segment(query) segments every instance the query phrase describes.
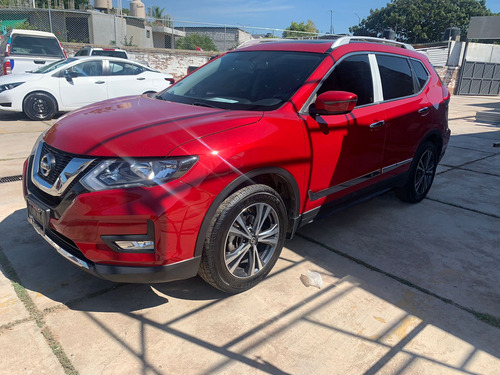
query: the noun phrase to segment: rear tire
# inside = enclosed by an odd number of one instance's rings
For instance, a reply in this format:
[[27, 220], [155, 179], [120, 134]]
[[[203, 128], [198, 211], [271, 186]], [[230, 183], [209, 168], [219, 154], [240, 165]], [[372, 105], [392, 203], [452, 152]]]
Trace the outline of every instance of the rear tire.
[[54, 98], [49, 94], [41, 92], [30, 93], [24, 100], [23, 105], [23, 110], [27, 117], [35, 121], [43, 121], [52, 119], [57, 112], [57, 104]]
[[411, 203], [417, 203], [425, 198], [432, 185], [438, 162], [437, 148], [435, 144], [429, 141], [426, 141], [418, 148], [411, 166], [409, 172], [407, 181], [403, 187], [396, 189], [396, 195], [403, 201]]
[[276, 191], [265, 185], [252, 185], [243, 188], [230, 196], [221, 204], [211, 221], [206, 237], [199, 273], [204, 280], [216, 288], [228, 293], [238, 293], [248, 290], [264, 279], [274, 266], [281, 252], [284, 242], [287, 223], [285, 206], [281, 198]]

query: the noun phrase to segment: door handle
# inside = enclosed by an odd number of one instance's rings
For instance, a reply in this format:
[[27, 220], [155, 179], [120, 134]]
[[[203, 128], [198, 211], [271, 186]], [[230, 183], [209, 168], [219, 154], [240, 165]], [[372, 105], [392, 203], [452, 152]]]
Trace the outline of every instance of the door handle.
[[418, 113], [422, 115], [423, 116], [424, 116], [429, 112], [429, 108], [428, 107], [425, 107], [421, 108], [419, 111], [418, 109]]
[[145, 77], [138, 77], [137, 80], [145, 80]]
[[380, 121], [373, 123], [369, 126], [371, 130], [372, 129], [375, 129], [385, 125], [385, 121], [383, 120], [381, 121]]
[[39, 60], [34, 60], [34, 63], [37, 64], [45, 64], [46, 62], [47, 61]]
[[95, 84], [103, 84], [106, 82], [104, 81], [96, 81]]

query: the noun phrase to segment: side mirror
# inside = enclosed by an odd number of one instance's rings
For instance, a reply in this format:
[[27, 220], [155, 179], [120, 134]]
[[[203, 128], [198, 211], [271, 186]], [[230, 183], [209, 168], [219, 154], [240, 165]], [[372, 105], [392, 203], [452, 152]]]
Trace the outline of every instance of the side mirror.
[[64, 70], [64, 77], [65, 77], [67, 81], [72, 82], [73, 77], [76, 77], [77, 75], [78, 74], [74, 72], [69, 70]]
[[357, 95], [353, 93], [342, 91], [328, 91], [319, 95], [316, 100], [315, 105], [311, 110], [311, 114], [328, 115], [344, 114], [348, 113], [352, 111], [356, 105], [357, 101]]

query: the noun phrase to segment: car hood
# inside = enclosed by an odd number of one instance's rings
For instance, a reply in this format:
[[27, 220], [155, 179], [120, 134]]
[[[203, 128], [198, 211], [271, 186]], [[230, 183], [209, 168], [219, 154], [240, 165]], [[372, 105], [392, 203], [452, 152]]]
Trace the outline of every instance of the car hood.
[[11, 74], [0, 76], [0, 85], [12, 83], [23, 82], [37, 81], [43, 78], [44, 74], [26, 73], [23, 73], [19, 74]]
[[230, 111], [169, 102], [156, 99], [145, 96], [124, 97], [105, 101], [84, 107], [60, 118], [45, 135], [44, 139], [49, 145], [72, 154], [111, 157], [115, 156], [126, 157], [157, 157], [166, 156], [176, 147], [187, 142], [215, 133], [257, 122], [262, 118], [264, 112], [246, 111]]

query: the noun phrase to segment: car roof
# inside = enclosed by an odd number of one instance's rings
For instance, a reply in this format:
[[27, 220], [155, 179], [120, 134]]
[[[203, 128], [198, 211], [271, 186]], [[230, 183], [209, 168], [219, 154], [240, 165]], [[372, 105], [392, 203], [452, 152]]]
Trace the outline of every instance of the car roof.
[[16, 29], [12, 29], [11, 32], [11, 34], [20, 34], [36, 36], [52, 37], [56, 38], [56, 37], [53, 33], [41, 31], [34, 30]]
[[119, 57], [109, 56], [99, 56], [93, 55], [91, 56], [74, 56], [70, 58], [72, 59], [85, 60], [110, 60], [127, 61], [125, 62], [141, 65], [140, 63]]
[[80, 50], [87, 50], [89, 49], [96, 50], [113, 51], [126, 52], [125, 50], [117, 48], [109, 48], [97, 47], [88, 46], [80, 48]]
[[340, 46], [352, 43], [368, 43], [391, 46], [414, 51], [414, 49], [411, 45], [391, 40], [371, 37], [333, 36], [329, 39], [300, 40], [280, 39], [258, 39], [245, 42], [236, 48], [239, 50], [265, 50], [288, 51], [295, 51], [319, 53], [327, 53]]

